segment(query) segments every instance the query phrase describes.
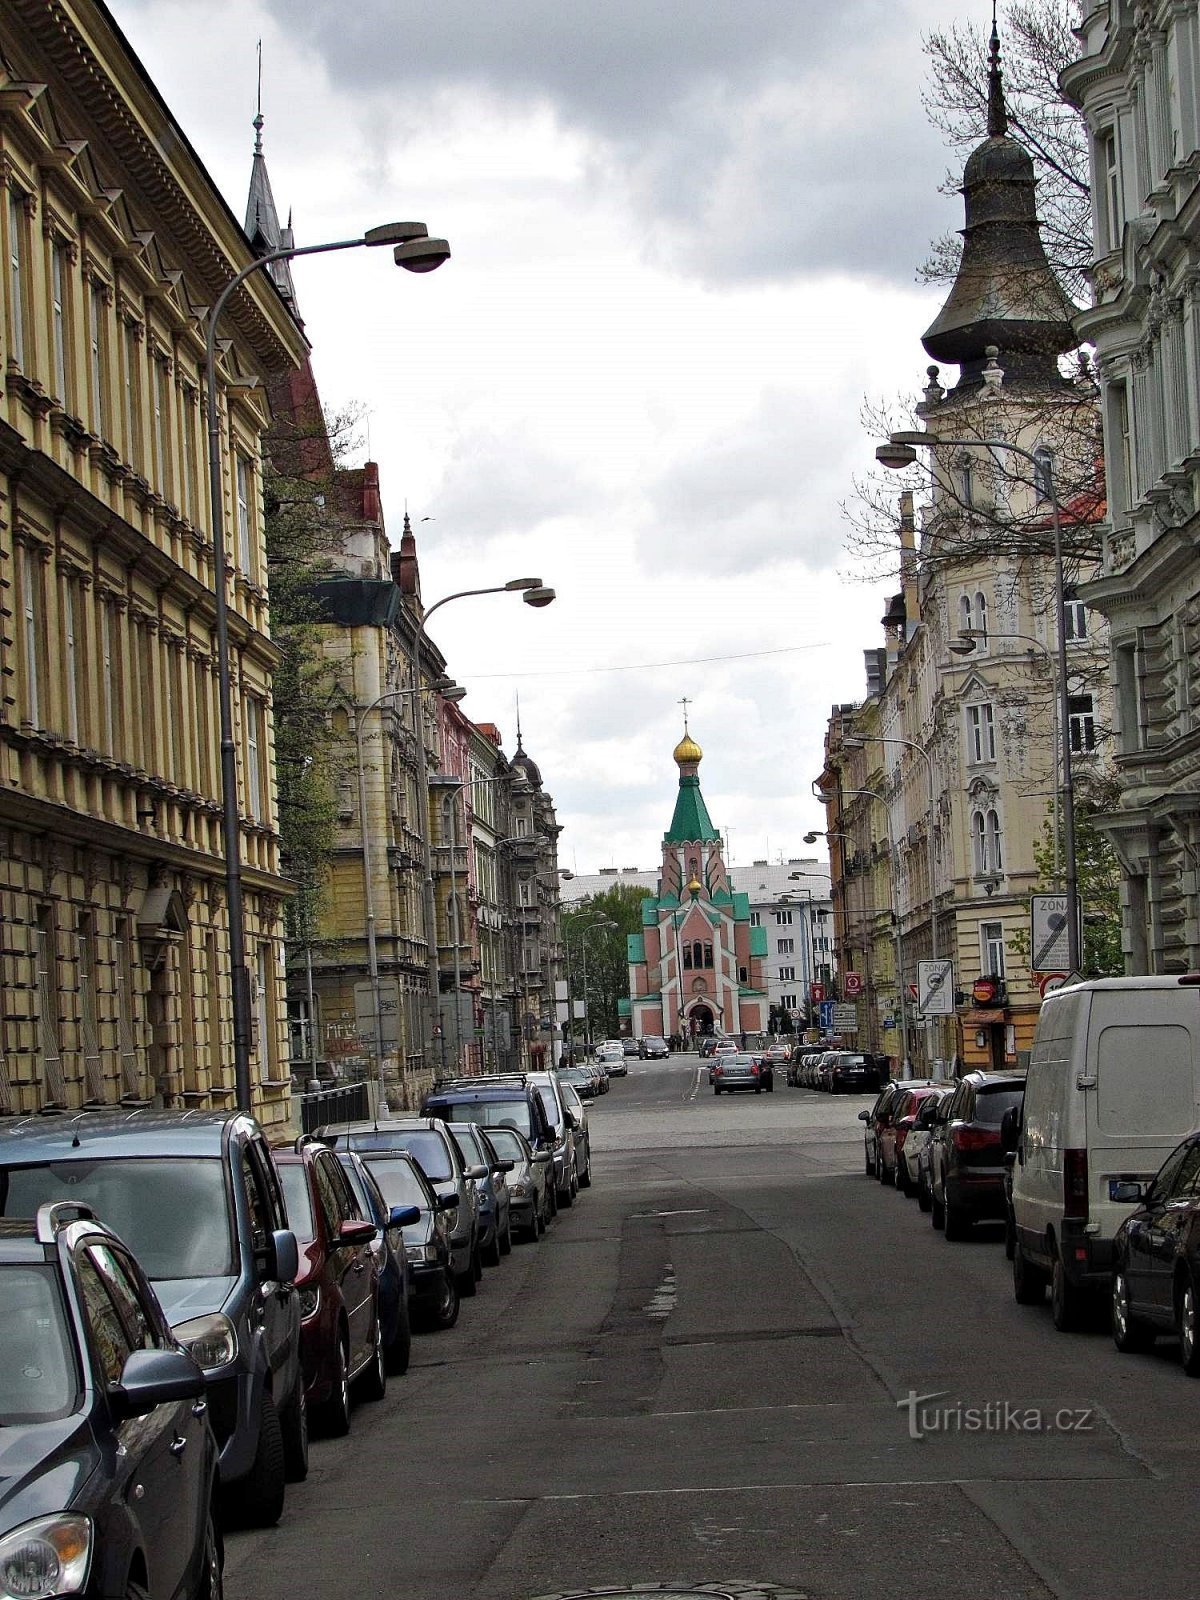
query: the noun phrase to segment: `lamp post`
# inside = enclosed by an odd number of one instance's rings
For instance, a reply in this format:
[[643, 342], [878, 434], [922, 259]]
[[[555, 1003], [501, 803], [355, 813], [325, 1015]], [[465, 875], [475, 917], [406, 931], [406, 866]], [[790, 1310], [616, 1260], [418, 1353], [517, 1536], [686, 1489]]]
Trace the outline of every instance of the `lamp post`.
[[[430, 1028], [427, 1040], [427, 1060], [432, 1063], [434, 1037], [441, 1037], [440, 1016], [440, 985], [428, 785], [428, 757], [422, 717], [416, 718], [417, 787], [418, 814], [423, 844], [423, 907], [427, 945], [427, 976]], [[420, 687], [420, 649], [430, 618], [443, 606], [464, 598], [509, 592], [521, 592], [524, 603], [539, 609], [553, 602], [556, 591], [543, 585], [539, 578], [511, 579], [503, 584], [455, 592], [443, 597], [425, 610], [414, 632], [410, 652], [410, 674], [414, 688]]]
[[[1061, 736], [1057, 687], [1051, 697], [1054, 731], [1054, 786], [1056, 801], [1053, 811], [1054, 880], [1058, 881], [1061, 860], [1059, 808], [1057, 798]], [[989, 636], [982, 629], [961, 629], [956, 640], [947, 645], [950, 652], [964, 658], [974, 654], [981, 642], [987, 642]], [[990, 636], [997, 642], [1003, 639], [1019, 639], [1032, 649], [1037, 650], [1045, 657], [1053, 676], [1055, 672], [1055, 661], [1053, 653], [1042, 641], [1022, 633], [1005, 633]]]
[[1073, 773], [1069, 734], [1069, 692], [1066, 649], [1065, 584], [1062, 546], [1061, 511], [1056, 488], [1052, 453], [1045, 449], [1031, 451], [1007, 441], [935, 437], [918, 430], [892, 432], [887, 443], [877, 446], [876, 459], [891, 470], [900, 470], [916, 462], [916, 448], [933, 448], [940, 445], [1006, 451], [1028, 461], [1033, 468], [1035, 490], [1051, 505], [1054, 543], [1059, 722], [1059, 739], [1062, 775], [1063, 834], [1067, 907], [1068, 965], [1073, 975], [1081, 971], [1079, 903], [1074, 811]]
[[222, 819], [229, 943], [235, 1094], [239, 1110], [252, 1109], [250, 1053], [252, 1031], [249, 974], [246, 963], [237, 760], [233, 734], [229, 623], [226, 596], [226, 550], [224, 528], [224, 490], [220, 419], [217, 406], [216, 335], [222, 313], [234, 292], [255, 272], [283, 260], [362, 247], [394, 246], [394, 261], [408, 271], [432, 271], [451, 255], [446, 240], [429, 238], [424, 223], [389, 223], [369, 230], [361, 237], [316, 245], [286, 248], [266, 253], [235, 274], [218, 295], [207, 323], [205, 359], [208, 458], [214, 577], [214, 629], [217, 647]]
[[[383, 693], [365, 706], [356, 718], [356, 744], [359, 808], [361, 828], [369, 979], [371, 986], [379, 1102], [381, 1108], [386, 1107], [381, 991], [374, 904], [374, 878], [371, 866], [371, 828], [367, 794], [363, 736], [367, 717], [386, 702], [412, 697], [420, 691], [410, 687]], [[427, 692], [436, 692], [451, 700], [460, 700], [467, 690], [444, 679], [428, 687]]]

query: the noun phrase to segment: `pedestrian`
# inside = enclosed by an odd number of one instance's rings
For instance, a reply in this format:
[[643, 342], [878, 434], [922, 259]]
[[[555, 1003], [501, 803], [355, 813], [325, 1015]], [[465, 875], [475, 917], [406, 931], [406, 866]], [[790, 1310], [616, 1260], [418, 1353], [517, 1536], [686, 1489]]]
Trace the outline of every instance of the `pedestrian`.
[[740, 1047], [743, 1052], [746, 1050], [747, 1040], [747, 1035], [745, 1030], [743, 1029], [740, 1034]]

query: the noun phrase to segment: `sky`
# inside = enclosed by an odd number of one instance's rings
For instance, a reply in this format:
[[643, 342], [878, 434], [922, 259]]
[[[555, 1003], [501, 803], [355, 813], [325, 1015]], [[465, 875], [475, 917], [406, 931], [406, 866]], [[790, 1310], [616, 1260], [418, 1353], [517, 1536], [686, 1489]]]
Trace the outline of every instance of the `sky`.
[[451, 243], [452, 259], [433, 275], [397, 273], [388, 251], [352, 252], [295, 264], [297, 295], [326, 407], [362, 407], [360, 457], [379, 461], [389, 537], [397, 545], [406, 506], [418, 533], [423, 599], [533, 575], [557, 589], [556, 603], [536, 612], [510, 594], [462, 600], [441, 610], [431, 629], [476, 721], [495, 721], [512, 753], [518, 695], [523, 737], [558, 808], [560, 864], [581, 871], [655, 865], [673, 806], [683, 698], [702, 748], [701, 787], [734, 863], [804, 854], [803, 833], [824, 825], [813, 791], [830, 706], [864, 696], [863, 650], [883, 643], [880, 621], [892, 580], [856, 569], [846, 550], [843, 505], [874, 456], [859, 416], [865, 399], [916, 393], [928, 362], [919, 341], [942, 296], [915, 281], [931, 239], [961, 223], [961, 200], [938, 192], [949, 157], [921, 112], [922, 30], [991, 17], [986, 0], [366, 0], [108, 0], [112, 12], [235, 213], [243, 216], [253, 142], [258, 41], [262, 39], [264, 144], [276, 202], [302, 244], [351, 237], [380, 222], [416, 218]]

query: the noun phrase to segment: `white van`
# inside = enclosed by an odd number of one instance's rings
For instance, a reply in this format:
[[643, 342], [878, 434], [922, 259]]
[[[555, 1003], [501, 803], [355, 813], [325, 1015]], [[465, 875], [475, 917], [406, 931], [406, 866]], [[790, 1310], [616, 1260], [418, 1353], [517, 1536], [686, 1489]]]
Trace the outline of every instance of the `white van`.
[[1051, 993], [1043, 1003], [1032, 1048], [1020, 1126], [1004, 1129], [1005, 1143], [1015, 1151], [1012, 1184], [1014, 1294], [1020, 1304], [1040, 1303], [1050, 1282], [1055, 1327], [1075, 1327], [1099, 1290], [1109, 1288], [1114, 1235], [1133, 1205], [1113, 1199], [1117, 1184], [1130, 1180], [1148, 1181], [1175, 1146], [1200, 1123], [1200, 977], [1179, 976], [1115, 978], [1085, 982]]

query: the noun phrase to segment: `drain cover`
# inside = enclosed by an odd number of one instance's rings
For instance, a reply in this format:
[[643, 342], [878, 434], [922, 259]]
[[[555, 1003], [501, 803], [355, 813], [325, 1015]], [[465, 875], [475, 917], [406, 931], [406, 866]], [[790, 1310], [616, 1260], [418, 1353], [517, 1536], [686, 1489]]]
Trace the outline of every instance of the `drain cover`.
[[774, 1585], [739, 1580], [711, 1584], [649, 1583], [620, 1587], [591, 1588], [538, 1597], [538, 1600], [600, 1600], [604, 1597], [621, 1597], [625, 1600], [809, 1600], [803, 1593]]

